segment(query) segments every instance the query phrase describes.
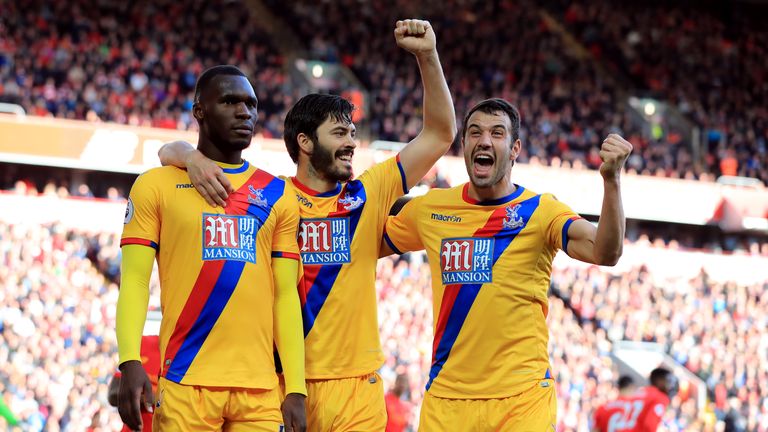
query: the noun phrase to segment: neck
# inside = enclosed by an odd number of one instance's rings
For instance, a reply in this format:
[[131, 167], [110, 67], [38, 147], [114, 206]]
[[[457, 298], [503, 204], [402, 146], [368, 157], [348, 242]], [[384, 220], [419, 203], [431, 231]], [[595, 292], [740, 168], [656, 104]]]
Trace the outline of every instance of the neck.
[[212, 160], [229, 164], [237, 164], [242, 163], [241, 150], [235, 150], [226, 152], [221, 150], [221, 146], [216, 146], [212, 140], [202, 133], [199, 133], [198, 149], [203, 155]]
[[327, 179], [315, 170], [309, 162], [303, 163], [300, 161], [297, 169], [296, 178], [299, 182], [311, 189], [320, 193], [331, 191], [337, 187], [338, 182]]
[[511, 182], [511, 178], [506, 177], [494, 185], [486, 187], [476, 187], [473, 183], [469, 182], [468, 194], [470, 198], [480, 201], [488, 201], [502, 198], [511, 194], [516, 190], [516, 186]]

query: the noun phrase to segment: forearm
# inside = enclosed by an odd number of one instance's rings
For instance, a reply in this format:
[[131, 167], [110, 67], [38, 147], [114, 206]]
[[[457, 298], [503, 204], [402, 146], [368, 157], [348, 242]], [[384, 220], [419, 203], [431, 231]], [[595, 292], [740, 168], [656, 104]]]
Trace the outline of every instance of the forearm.
[[433, 135], [438, 138], [440, 142], [447, 143], [439, 155], [443, 155], [454, 139], [456, 132], [456, 121], [453, 103], [436, 49], [426, 53], [420, 54], [416, 56], [422, 78], [423, 92], [423, 133]]
[[192, 145], [184, 141], [173, 141], [175, 142], [168, 143], [162, 146], [158, 152], [158, 155], [163, 166], [175, 166], [181, 168], [187, 168], [187, 161], [190, 155], [197, 151]]
[[286, 394], [295, 393], [306, 395], [304, 343], [301, 312], [297, 286], [298, 262], [290, 259], [276, 258], [273, 262], [273, 272], [275, 276], [275, 292], [274, 315], [275, 340], [282, 364], [286, 387]]
[[121, 279], [120, 290], [117, 305], [116, 328], [119, 356], [119, 364], [132, 360], [141, 361], [140, 351], [142, 334], [146, 318], [149, 299], [149, 284], [155, 253], [154, 249], [139, 245], [125, 245], [122, 250]]
[[604, 265], [615, 265], [622, 253], [623, 249], [623, 243], [625, 232], [625, 219], [620, 188], [620, 179], [617, 177], [613, 179], [604, 180], [604, 193], [601, 213], [599, 218], [594, 248], [595, 260], [598, 263]]

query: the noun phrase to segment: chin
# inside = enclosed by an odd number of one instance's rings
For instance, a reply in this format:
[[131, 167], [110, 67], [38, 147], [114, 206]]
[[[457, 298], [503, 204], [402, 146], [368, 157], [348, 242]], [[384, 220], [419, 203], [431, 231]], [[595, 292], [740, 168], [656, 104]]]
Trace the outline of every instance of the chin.
[[231, 150], [240, 151], [245, 149], [249, 147], [251, 143], [251, 139], [237, 139], [239, 140], [234, 140], [229, 142], [228, 145]]

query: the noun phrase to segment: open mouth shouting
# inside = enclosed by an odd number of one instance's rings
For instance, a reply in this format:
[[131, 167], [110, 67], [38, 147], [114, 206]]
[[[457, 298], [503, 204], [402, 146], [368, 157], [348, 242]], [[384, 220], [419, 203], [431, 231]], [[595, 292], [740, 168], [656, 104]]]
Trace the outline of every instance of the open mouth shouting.
[[480, 151], [480, 152], [475, 153], [472, 160], [473, 164], [472, 163], [473, 174], [477, 177], [483, 178], [484, 177], [489, 177], [492, 175], [495, 162], [495, 158], [493, 154], [488, 152], [484, 152]]

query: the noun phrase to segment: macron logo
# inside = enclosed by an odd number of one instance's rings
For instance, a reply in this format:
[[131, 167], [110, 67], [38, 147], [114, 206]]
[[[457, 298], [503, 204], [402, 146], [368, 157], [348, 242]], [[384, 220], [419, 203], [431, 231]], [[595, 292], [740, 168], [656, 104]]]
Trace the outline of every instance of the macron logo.
[[187, 183], [189, 184], [176, 184], [176, 188], [179, 189], [183, 189], [194, 188], [194, 185], [191, 183]]
[[431, 219], [434, 220], [445, 222], [452, 222], [456, 223], [461, 222], [462, 218], [457, 216], [451, 215], [444, 215], [436, 213], [432, 213], [431, 215]]

